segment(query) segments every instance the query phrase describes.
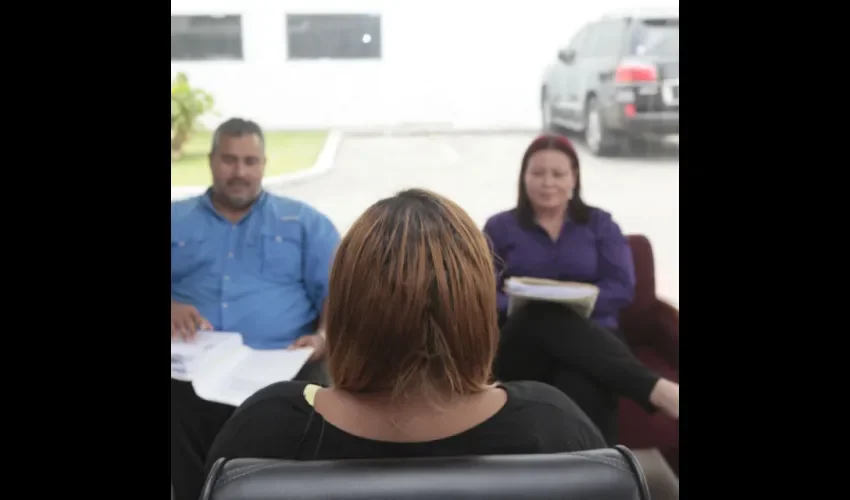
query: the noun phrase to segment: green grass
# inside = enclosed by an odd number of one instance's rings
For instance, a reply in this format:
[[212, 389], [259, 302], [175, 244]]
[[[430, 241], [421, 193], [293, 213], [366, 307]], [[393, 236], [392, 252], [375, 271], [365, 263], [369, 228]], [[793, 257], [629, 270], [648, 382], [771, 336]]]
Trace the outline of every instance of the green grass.
[[[269, 177], [311, 168], [315, 162], [325, 143], [328, 134], [324, 131], [271, 132], [265, 134], [267, 160], [265, 176]], [[182, 158], [171, 163], [171, 186], [207, 186], [212, 182], [208, 158], [212, 137], [212, 132], [197, 132], [185, 146]]]

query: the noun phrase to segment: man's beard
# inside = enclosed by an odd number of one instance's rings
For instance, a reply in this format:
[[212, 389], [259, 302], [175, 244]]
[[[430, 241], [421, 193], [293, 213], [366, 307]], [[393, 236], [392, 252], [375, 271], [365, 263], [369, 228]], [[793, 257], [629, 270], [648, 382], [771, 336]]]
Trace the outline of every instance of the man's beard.
[[243, 210], [251, 206], [259, 196], [260, 192], [259, 187], [249, 194], [237, 196], [222, 192], [214, 193], [217, 201], [226, 208], [233, 210]]

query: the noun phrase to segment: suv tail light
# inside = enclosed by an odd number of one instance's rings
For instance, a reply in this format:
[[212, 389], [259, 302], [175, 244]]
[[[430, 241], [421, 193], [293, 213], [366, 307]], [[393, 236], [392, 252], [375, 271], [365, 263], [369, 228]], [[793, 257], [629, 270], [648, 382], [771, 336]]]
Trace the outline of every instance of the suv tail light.
[[629, 63], [627, 64], [622, 64], [616, 69], [615, 76], [615, 82], [620, 83], [645, 82], [653, 82], [658, 80], [658, 71], [654, 65]]

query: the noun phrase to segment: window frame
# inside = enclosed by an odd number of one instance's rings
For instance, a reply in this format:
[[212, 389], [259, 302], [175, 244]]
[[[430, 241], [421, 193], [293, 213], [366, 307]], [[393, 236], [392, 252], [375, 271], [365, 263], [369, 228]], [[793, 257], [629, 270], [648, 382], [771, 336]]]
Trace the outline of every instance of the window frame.
[[565, 50], [573, 50], [577, 55], [579, 51], [585, 43], [591, 33], [591, 29], [592, 25], [588, 24], [583, 26], [575, 33], [564, 47]]

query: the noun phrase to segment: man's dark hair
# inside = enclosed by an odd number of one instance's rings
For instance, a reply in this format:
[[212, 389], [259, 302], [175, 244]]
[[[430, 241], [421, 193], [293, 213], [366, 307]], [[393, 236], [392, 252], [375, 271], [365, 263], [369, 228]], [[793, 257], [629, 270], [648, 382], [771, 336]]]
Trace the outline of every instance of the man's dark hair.
[[259, 125], [252, 121], [239, 118], [231, 118], [219, 125], [214, 132], [212, 142], [210, 155], [214, 155], [220, 143], [222, 136], [235, 137], [242, 137], [246, 135], [256, 135], [260, 140], [261, 148], [265, 149], [264, 135]]

